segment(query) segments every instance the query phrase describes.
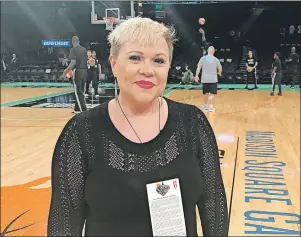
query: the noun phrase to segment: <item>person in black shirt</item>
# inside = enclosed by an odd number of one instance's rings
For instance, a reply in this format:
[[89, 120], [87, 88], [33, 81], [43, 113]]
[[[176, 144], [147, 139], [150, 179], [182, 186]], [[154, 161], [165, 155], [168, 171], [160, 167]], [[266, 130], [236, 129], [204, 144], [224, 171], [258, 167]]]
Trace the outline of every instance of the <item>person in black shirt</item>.
[[280, 58], [280, 54], [281, 53], [277, 52], [274, 54], [274, 58], [275, 60], [272, 65], [272, 75], [271, 73], [272, 79], [272, 83], [273, 87], [272, 88], [272, 92], [269, 94], [272, 96], [274, 96], [275, 85], [277, 84], [279, 89], [278, 95], [281, 96], [282, 96], [281, 82], [282, 76], [282, 67]]
[[257, 86], [256, 72], [256, 68], [258, 64], [257, 60], [253, 55], [252, 51], [250, 50], [248, 53], [247, 63], [246, 64], [247, 72], [247, 76], [246, 85], [245, 89], [248, 89], [248, 83], [250, 82], [250, 78], [252, 78], [254, 85], [255, 85], [254, 88], [255, 89], [259, 88]]
[[69, 65], [64, 71], [64, 77], [66, 77], [67, 73], [72, 70], [75, 69], [74, 71], [73, 82], [75, 93], [76, 101], [74, 111], [76, 113], [82, 112], [86, 110], [87, 110], [84, 95], [85, 84], [87, 73], [87, 50], [79, 44], [80, 42], [79, 38], [75, 35], [72, 39], [73, 48], [70, 51], [69, 58], [71, 59], [71, 63]]
[[296, 48], [294, 47], [292, 47], [291, 52], [288, 59], [288, 71], [289, 79], [291, 83], [291, 88], [294, 89], [295, 83], [295, 81], [297, 74], [298, 67], [297, 67], [299, 63], [299, 56], [300, 55], [296, 54]]
[[88, 94], [91, 81], [92, 81], [92, 83], [94, 90], [95, 97], [97, 98], [99, 97], [98, 92], [98, 77], [100, 70], [99, 66], [100, 67], [98, 59], [96, 57], [96, 52], [94, 51], [93, 50], [91, 54], [88, 58], [87, 63], [88, 70], [87, 74], [86, 89], [86, 94]]
[[[91, 50], [87, 50], [87, 76], [85, 86], [86, 86], [85, 89], [85, 97], [88, 97], [89, 92], [90, 84], [92, 80], [91, 79], [91, 73], [89, 69], [90, 69], [92, 62], [94, 66], [94, 59], [92, 57], [92, 52]], [[90, 60], [91, 58], [91, 62], [89, 62]]]
[[96, 59], [97, 65], [97, 77], [98, 79], [97, 79], [99, 82], [99, 79], [101, 72], [101, 66], [100, 61], [96, 54], [96, 51], [93, 50], [92, 52], [92, 56]]

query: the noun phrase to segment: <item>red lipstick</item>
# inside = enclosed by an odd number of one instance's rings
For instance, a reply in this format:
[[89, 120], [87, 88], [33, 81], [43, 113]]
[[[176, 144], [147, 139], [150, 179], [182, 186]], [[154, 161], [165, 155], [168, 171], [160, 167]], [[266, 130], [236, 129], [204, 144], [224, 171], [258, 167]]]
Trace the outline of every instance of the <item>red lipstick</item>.
[[152, 82], [141, 80], [143, 81], [139, 81], [135, 83], [140, 87], [144, 89], [150, 89], [154, 87], [154, 84]]

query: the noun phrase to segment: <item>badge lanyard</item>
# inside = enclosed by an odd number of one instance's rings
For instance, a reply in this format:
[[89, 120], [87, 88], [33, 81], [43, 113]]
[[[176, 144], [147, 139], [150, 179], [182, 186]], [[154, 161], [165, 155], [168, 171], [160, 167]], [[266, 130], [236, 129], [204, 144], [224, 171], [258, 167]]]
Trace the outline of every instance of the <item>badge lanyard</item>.
[[[174, 237], [176, 227], [176, 235], [187, 236], [186, 231], [186, 227], [181, 193], [178, 179], [168, 180], [164, 180], [168, 185], [164, 185], [162, 173], [159, 168], [160, 181], [161, 185], [158, 182], [146, 185], [150, 213], [152, 229], [154, 236], [162, 236], [162, 233], [167, 234]], [[169, 212], [165, 212], [164, 220], [158, 216], [160, 208], [153, 207], [156, 206], [160, 206], [164, 209], [177, 204], [177, 211], [173, 210], [171, 215], [169, 210]], [[119, 102], [118, 97], [116, 99], [120, 107], [120, 108], [132, 129], [135, 133], [141, 144], [143, 143], [125, 114]], [[161, 114], [160, 112], [162, 104], [162, 96], [159, 102], [159, 137], [161, 132], [160, 122]], [[163, 200], [166, 194], [168, 198], [172, 198], [173, 202], [172, 205], [168, 204]], [[166, 219], [170, 222], [169, 225], [173, 225], [168, 227], [162, 232], [162, 228], [160, 226], [165, 225]], [[170, 190], [170, 182], [172, 182], [175, 190]], [[177, 221], [175, 223], [174, 218], [176, 217]], [[158, 198], [157, 194], [162, 195]], [[145, 154], [148, 154], [147, 149]], [[153, 192], [155, 187], [155, 193]], [[169, 196], [168, 192], [171, 192]]]
[[[122, 112], [124, 116], [128, 122], [132, 129], [136, 135], [141, 144], [143, 143], [142, 141], [133, 127], [126, 115], [122, 108], [118, 98], [118, 97], [117, 95], [116, 99], [120, 108], [120, 109]], [[161, 116], [161, 109], [163, 102], [162, 103], [163, 99], [161, 96], [161, 100], [160, 102], [158, 98], [159, 110], [159, 135], [157, 136], [160, 136], [161, 130], [161, 120], [160, 122]], [[163, 180], [163, 176], [161, 171], [159, 171], [160, 179]], [[147, 152], [146, 150], [146, 154], [150, 154]], [[163, 186], [163, 182], [162, 180], [162, 184]]]

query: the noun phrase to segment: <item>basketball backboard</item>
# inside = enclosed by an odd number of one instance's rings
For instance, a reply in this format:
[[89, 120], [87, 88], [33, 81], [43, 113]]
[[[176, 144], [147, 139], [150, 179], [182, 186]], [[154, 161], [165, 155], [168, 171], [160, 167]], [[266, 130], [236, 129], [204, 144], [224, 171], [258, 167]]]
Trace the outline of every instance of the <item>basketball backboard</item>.
[[134, 5], [134, 1], [132, 0], [128, 0], [130, 1], [92, 1], [91, 22], [93, 24], [105, 24], [104, 17], [113, 17], [117, 18], [116, 23], [118, 24], [130, 18], [135, 17]]

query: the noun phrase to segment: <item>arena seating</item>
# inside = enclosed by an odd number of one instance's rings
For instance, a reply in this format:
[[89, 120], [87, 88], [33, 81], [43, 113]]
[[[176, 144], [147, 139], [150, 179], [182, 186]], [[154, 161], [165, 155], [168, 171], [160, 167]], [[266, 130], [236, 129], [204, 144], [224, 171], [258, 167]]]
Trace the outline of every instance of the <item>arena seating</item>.
[[23, 65], [21, 65], [15, 70], [8, 73], [4, 79], [5, 81], [14, 82], [62, 82], [66, 80], [62, 77], [62, 75], [64, 68], [60, 67], [60, 65], [55, 61], [46, 61], [42, 62], [38, 61], [39, 62], [31, 62], [27, 64]]
[[[24, 65], [20, 65], [19, 68], [8, 73], [2, 82], [6, 81], [9, 82], [68, 82], [69, 80], [62, 77], [64, 68], [60, 62], [56, 61], [37, 61], [35, 62], [31, 62]], [[241, 57], [229, 47], [224, 47], [216, 50], [216, 55], [220, 61], [223, 67], [223, 74], [219, 81], [220, 83], [231, 84], [244, 84], [246, 80], [245, 60], [248, 48], [245, 46]], [[258, 80], [258, 84], [271, 84], [271, 72], [272, 58], [270, 54], [262, 54], [259, 59], [259, 65], [257, 70]], [[168, 83], [173, 83], [178, 84], [181, 80], [174, 67], [179, 66], [183, 67], [187, 64], [194, 74], [195, 72], [197, 64], [196, 60], [186, 60], [185, 55], [181, 55], [174, 59], [170, 72], [169, 71]], [[100, 81], [103, 83], [108, 82], [113, 83], [114, 79], [111, 68], [106, 60], [101, 61], [103, 75]], [[283, 83], [287, 82], [288, 80], [287, 72], [285, 63], [283, 61]], [[288, 44], [290, 45], [283, 44], [282, 46], [284, 55], [287, 55], [287, 51], [294, 45]], [[296, 85], [299, 85], [300, 81], [300, 75], [298, 74], [296, 81]]]

